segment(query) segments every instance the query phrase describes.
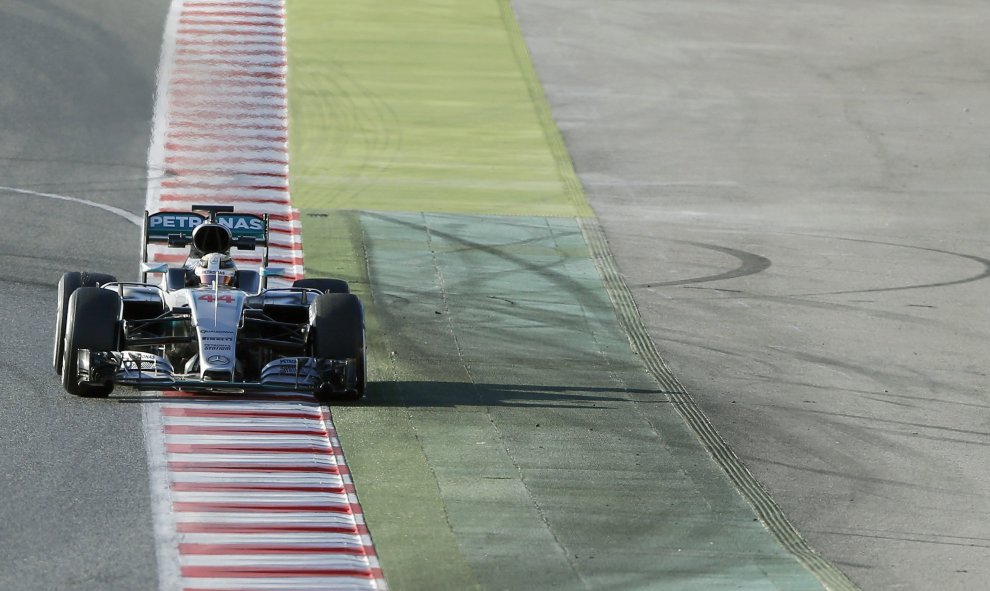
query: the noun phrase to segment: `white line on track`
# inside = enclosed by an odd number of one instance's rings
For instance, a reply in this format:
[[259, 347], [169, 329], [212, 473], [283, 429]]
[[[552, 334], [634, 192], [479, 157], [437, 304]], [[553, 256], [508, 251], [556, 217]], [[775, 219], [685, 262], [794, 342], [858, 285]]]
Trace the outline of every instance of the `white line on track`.
[[8, 192], [31, 197], [52, 199], [80, 204], [86, 206], [103, 210], [122, 218], [129, 222], [139, 226], [143, 226], [143, 218], [125, 210], [112, 206], [76, 197], [35, 191], [5, 186], [0, 186], [0, 191]]

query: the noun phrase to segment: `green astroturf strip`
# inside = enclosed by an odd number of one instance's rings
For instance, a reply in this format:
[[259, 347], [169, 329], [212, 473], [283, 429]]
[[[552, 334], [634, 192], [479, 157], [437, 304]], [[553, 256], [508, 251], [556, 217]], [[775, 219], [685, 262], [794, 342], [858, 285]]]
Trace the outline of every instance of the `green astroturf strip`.
[[288, 5], [289, 102], [292, 151], [292, 195], [295, 206], [304, 209], [353, 209], [561, 216], [582, 216], [591, 214], [567, 156], [507, 4], [492, 0], [373, 1], [289, 0]]

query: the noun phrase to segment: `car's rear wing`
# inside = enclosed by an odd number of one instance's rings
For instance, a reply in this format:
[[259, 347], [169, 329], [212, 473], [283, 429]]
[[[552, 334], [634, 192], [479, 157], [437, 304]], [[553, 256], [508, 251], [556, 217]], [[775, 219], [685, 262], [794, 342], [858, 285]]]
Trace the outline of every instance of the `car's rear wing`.
[[193, 231], [202, 224], [218, 224], [230, 230], [230, 246], [243, 250], [253, 250], [258, 246], [265, 246], [262, 268], [268, 266], [269, 218], [267, 214], [261, 216], [243, 213], [234, 213], [233, 206], [201, 205], [193, 205], [190, 212], [145, 212], [143, 228], [143, 263], [148, 263], [148, 244], [163, 244], [173, 248], [184, 248], [192, 244]]
[[[175, 247], [183, 247], [189, 244], [194, 229], [205, 222], [218, 223], [230, 230], [233, 241], [232, 245], [237, 247], [241, 238], [251, 238], [256, 245], [268, 245], [269, 216], [258, 216], [253, 214], [233, 213], [233, 206], [204, 206], [194, 205], [191, 212], [159, 212], [153, 213], [145, 212], [145, 243], [165, 243]], [[209, 215], [203, 215], [195, 211], [207, 211]], [[246, 245], [250, 241], [244, 241]]]

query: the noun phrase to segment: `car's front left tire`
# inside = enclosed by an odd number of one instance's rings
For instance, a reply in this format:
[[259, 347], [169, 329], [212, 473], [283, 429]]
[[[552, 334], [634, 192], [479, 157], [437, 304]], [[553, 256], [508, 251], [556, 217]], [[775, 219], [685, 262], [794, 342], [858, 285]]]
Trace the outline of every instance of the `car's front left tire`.
[[364, 310], [358, 297], [349, 293], [325, 293], [316, 298], [310, 308], [310, 320], [313, 333], [312, 354], [317, 358], [342, 360], [355, 359], [355, 390], [342, 396], [356, 401], [364, 395], [366, 387], [366, 364]]

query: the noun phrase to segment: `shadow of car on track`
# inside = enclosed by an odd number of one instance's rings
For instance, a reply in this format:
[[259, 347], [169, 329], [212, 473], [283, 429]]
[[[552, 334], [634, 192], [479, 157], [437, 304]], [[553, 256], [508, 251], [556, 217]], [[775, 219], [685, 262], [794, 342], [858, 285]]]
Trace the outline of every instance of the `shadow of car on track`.
[[[358, 401], [326, 399], [322, 402], [330, 406], [437, 407], [478, 406], [501, 406], [603, 409], [634, 401], [643, 402], [643, 397], [655, 397], [654, 402], [669, 402], [661, 390], [608, 388], [577, 386], [556, 386], [455, 382], [407, 381], [369, 381], [366, 396]], [[119, 390], [108, 399], [120, 403], [209, 403], [219, 401], [256, 401], [260, 399], [271, 400], [269, 395], [221, 395], [199, 394], [182, 397], [164, 396], [156, 394], [139, 395], [135, 392]], [[293, 399], [285, 399], [289, 404]]]
[[630, 395], [653, 395], [666, 402], [666, 397], [658, 390], [630, 389], [572, 386], [479, 383], [462, 382], [401, 381], [397, 382], [369, 382], [367, 395], [357, 404], [385, 406], [431, 407], [480, 406], [501, 406], [579, 408], [607, 408], [612, 405], [631, 401]]

